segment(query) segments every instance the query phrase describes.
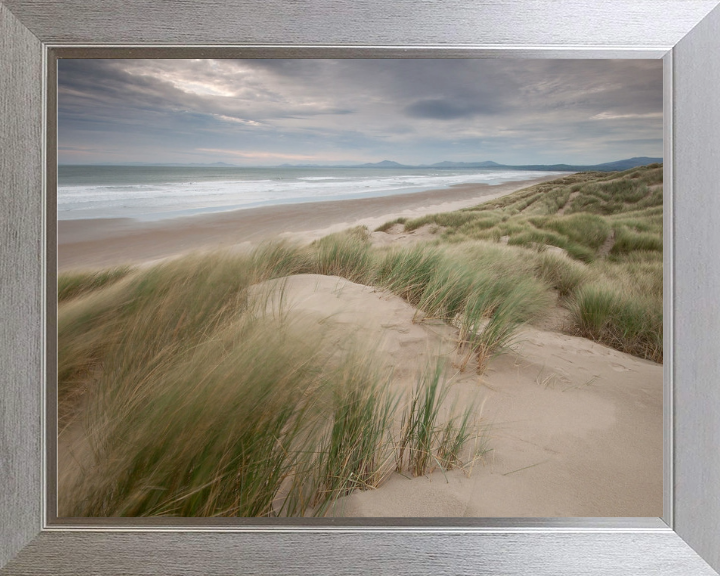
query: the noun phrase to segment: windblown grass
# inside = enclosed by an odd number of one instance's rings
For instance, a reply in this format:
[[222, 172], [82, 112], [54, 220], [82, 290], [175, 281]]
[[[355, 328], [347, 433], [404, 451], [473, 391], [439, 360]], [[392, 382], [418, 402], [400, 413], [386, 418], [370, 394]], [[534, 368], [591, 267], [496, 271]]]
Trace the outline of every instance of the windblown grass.
[[58, 301], [62, 302], [78, 296], [109, 285], [126, 276], [130, 271], [130, 266], [122, 266], [109, 269], [97, 271], [80, 271], [61, 273], [58, 277]]
[[299, 446], [309, 440], [303, 434], [307, 425], [305, 413], [313, 407], [308, 397], [315, 386], [319, 362], [316, 349], [299, 337], [289, 341], [284, 329], [266, 318], [261, 322], [246, 314], [239, 322], [230, 325], [181, 357], [175, 350], [164, 351], [151, 368], [133, 364], [120, 379], [115, 370], [107, 370], [95, 384], [89, 408], [89, 435], [94, 457], [67, 495], [75, 499], [68, 512], [76, 516], [142, 516], [149, 515], [204, 516], [224, 515], [259, 516], [271, 514], [273, 502], [283, 481], [291, 471]]
[[563, 256], [551, 253], [542, 253], [537, 261], [536, 272], [540, 278], [549, 283], [552, 287], [556, 289], [561, 297], [566, 297], [570, 295], [590, 278], [590, 272], [588, 266], [570, 259]]
[[374, 231], [377, 232], [385, 232], [397, 224], [405, 224], [409, 219], [402, 217], [400, 217], [393, 220], [388, 221], [377, 227]]
[[370, 247], [367, 241], [367, 229], [361, 229], [349, 232], [329, 235], [319, 240], [314, 243], [317, 272], [321, 274], [341, 276], [358, 283], [369, 282], [371, 278], [370, 272], [372, 260]]
[[[504, 242], [522, 252], [505, 252], [502, 266], [491, 268], [497, 274], [514, 273], [516, 278], [534, 277], [549, 283], [561, 297], [560, 304], [571, 309], [575, 333], [587, 335], [619, 350], [661, 361], [663, 213], [662, 165], [654, 164], [617, 173], [579, 173], [529, 187], [499, 199], [452, 213], [429, 215], [406, 223], [406, 229], [433, 222], [445, 227], [441, 241], [434, 243], [433, 250], [441, 252], [446, 244], [458, 247], [476, 246], [479, 252], [491, 253], [486, 243]], [[431, 290], [419, 304], [434, 316], [442, 316], [443, 305], [456, 310], [458, 301], [471, 308], [464, 272], [447, 275], [449, 285], [437, 276], [426, 284]], [[613, 286], [614, 312], [605, 317], [605, 327], [590, 330], [576, 303], [587, 301], [586, 314], [592, 314], [592, 291], [605, 290], [596, 286]], [[633, 310], [643, 310], [648, 319], [645, 323], [635, 322]], [[568, 256], [546, 253], [549, 246], [561, 248]], [[484, 262], [474, 261], [474, 270], [482, 270]]]
[[405, 458], [407, 453], [407, 468], [416, 476], [425, 474], [429, 469], [432, 459], [438, 433], [437, 422], [441, 405], [447, 393], [447, 389], [442, 386], [443, 367], [439, 362], [431, 373], [427, 371], [423, 374], [414, 391], [409, 405], [403, 416], [401, 424], [401, 434], [397, 457], [397, 471], [402, 471], [405, 466]]
[[425, 313], [427, 317], [445, 320], [452, 320], [461, 312], [467, 298], [472, 290], [476, 275], [466, 267], [458, 266], [456, 262], [448, 259], [436, 268], [433, 274], [425, 286], [419, 299], [417, 307]]
[[[223, 253], [192, 255], [144, 269], [121, 268], [59, 277], [58, 393], [60, 428], [82, 427], [88, 439], [72, 486], [61, 493], [61, 514], [85, 516], [168, 515], [179, 516], [256, 516], [325, 514], [344, 494], [379, 486], [393, 468], [417, 475], [464, 465], [468, 442], [479, 435], [475, 407], [449, 408], [449, 383], [440, 364], [421, 373], [409, 400], [391, 395], [388, 376], [377, 371], [372, 355], [331, 348], [289, 314], [265, 315], [266, 303], [250, 287], [267, 280], [305, 272], [335, 275], [392, 291], [429, 316], [457, 324], [467, 360], [474, 355], [480, 372], [490, 359], [512, 343], [522, 325], [550, 308], [554, 289], [573, 317], [572, 332], [648, 359], [662, 360], [662, 168], [655, 166], [610, 175], [590, 173], [567, 176], [470, 209], [404, 222], [406, 231], [431, 223], [445, 228], [432, 243], [410, 247], [373, 248], [366, 228], [357, 228], [323, 238], [308, 247], [268, 242], [249, 255]], [[565, 249], [568, 255], [545, 252], [548, 244]]]
[[249, 265], [252, 270], [256, 280], [261, 281], [267, 279], [312, 272], [316, 267], [310, 254], [300, 247], [283, 241], [277, 242], [266, 242], [260, 245], [252, 254]]
[[[453, 405], [450, 417], [442, 424], [441, 410], [447, 399], [450, 388], [444, 364], [438, 361], [435, 366], [422, 372], [412, 393], [410, 401], [402, 414], [400, 437], [396, 451], [396, 470], [400, 472], [407, 470], [414, 476], [420, 476], [431, 472], [438, 467], [445, 471], [464, 464], [462, 451], [473, 435], [478, 435], [478, 430], [473, 425], [472, 419], [475, 414], [475, 403], [468, 405], [462, 413], [457, 413]], [[470, 458], [477, 456], [473, 453]]]
[[567, 237], [572, 241], [594, 250], [600, 247], [606, 239], [611, 229], [609, 225], [603, 218], [593, 214], [573, 214], [571, 215], [545, 219], [538, 222], [541, 227], [553, 230]]
[[378, 487], [392, 471], [394, 456], [394, 447], [390, 438], [390, 432], [393, 425], [397, 399], [389, 392], [389, 379], [378, 373], [371, 358], [357, 358], [346, 358], [334, 374], [324, 430], [317, 440], [315, 452], [305, 456], [295, 472], [292, 487], [283, 506], [283, 512], [288, 515], [303, 515], [311, 509], [314, 516], [323, 516], [337, 499], [354, 491]]
[[58, 358], [60, 417], [61, 425], [67, 413], [65, 401], [75, 395], [77, 387], [92, 379], [95, 373], [112, 371], [119, 381], [136, 372], [138, 366], [149, 372], [162, 362], [167, 353], [182, 354], [205, 340], [206, 335], [240, 312], [247, 303], [245, 289], [253, 277], [253, 270], [246, 259], [223, 254], [197, 255], [161, 264], [135, 274], [122, 284], [116, 284], [73, 301], [60, 309], [58, 321]]
[[410, 220], [405, 223], [405, 230], [409, 232], [417, 229], [427, 224], [433, 223], [442, 226], [446, 226], [455, 228], [460, 226], [475, 219], [474, 215], [460, 211], [455, 212], [449, 212], [425, 216], [416, 219]]
[[[123, 281], [62, 304], [59, 311], [61, 424], [81, 426], [88, 441], [72, 483], [61, 494], [60, 510], [63, 515], [92, 516], [225, 516], [324, 515], [337, 499], [355, 490], [377, 487], [395, 467], [396, 447], [391, 437], [398, 398], [390, 394], [388, 376], [380, 373], [372, 354], [360, 355], [326, 346], [321, 336], [287, 313], [266, 314], [268, 296], [249, 287], [258, 281], [293, 271], [315, 271], [321, 264], [309, 252], [282, 245], [266, 245], [250, 256], [224, 254], [191, 256], [136, 272]], [[442, 458], [445, 466], [455, 465], [461, 457], [456, 454], [470, 435], [470, 419], [451, 414]], [[462, 433], [453, 437], [454, 422], [462, 423]]]
[[573, 317], [576, 334], [616, 347], [643, 358], [662, 363], [663, 352], [662, 300], [648, 296], [629, 295], [616, 287], [602, 282], [585, 285], [577, 291], [570, 307]]
[[467, 353], [461, 366], [463, 370], [472, 354], [476, 357], [478, 374], [483, 371], [488, 361], [511, 343], [521, 325], [530, 320], [549, 305], [549, 299], [542, 285], [530, 278], [518, 283], [503, 286], [503, 283], [487, 282], [476, 289], [467, 300], [465, 309], [461, 317], [460, 340], [467, 348]]
[[462, 456], [470, 440], [479, 438], [483, 431], [478, 429], [475, 422], [477, 418], [475, 402], [465, 406], [465, 408], [459, 415], [453, 407], [452, 414], [441, 430], [434, 459], [442, 470], [451, 470], [457, 467], [464, 467], [471, 461], [485, 452], [486, 440], [481, 440], [480, 447], [476, 446], [464, 460]]
[[654, 251], [663, 252], [663, 247], [662, 235], [648, 231], [643, 231], [637, 232], [623, 225], [615, 227], [615, 242], [612, 249], [612, 254], [626, 254], [639, 251]]
[[413, 305], [418, 305], [428, 285], [434, 277], [443, 260], [441, 251], [421, 245], [409, 249], [405, 248], [393, 249], [379, 258], [376, 271], [375, 282], [379, 285], [390, 290], [404, 298]]
[[[481, 359], [480, 368], [484, 367], [486, 360], [508, 345], [519, 327], [536, 316], [549, 305], [550, 300], [546, 284], [533, 276], [532, 263], [521, 261], [514, 263], [507, 258], [518, 254], [510, 248], [498, 249], [491, 245], [474, 244], [449, 250], [438, 247], [421, 246], [391, 250], [379, 261], [376, 282], [404, 298], [431, 318], [437, 318], [451, 322], [458, 316], [462, 317], [460, 340], [470, 342], [470, 350]], [[472, 329], [486, 316], [490, 319], [485, 330], [478, 332]]]

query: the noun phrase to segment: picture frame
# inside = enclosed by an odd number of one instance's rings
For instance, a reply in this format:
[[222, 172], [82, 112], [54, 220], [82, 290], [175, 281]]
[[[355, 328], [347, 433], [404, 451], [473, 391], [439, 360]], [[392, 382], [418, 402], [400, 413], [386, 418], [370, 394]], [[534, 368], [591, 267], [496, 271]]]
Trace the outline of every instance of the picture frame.
[[[720, 205], [717, 195], [720, 107], [715, 96], [720, 86], [720, 12], [718, 0], [614, 0], [598, 5], [587, 0], [522, 2], [518, 0], [431, 3], [399, 2], [333, 3], [318, 0], [306, 6], [244, 0], [192, 4], [159, 2], [80, 0], [49, 4], [26, 0], [0, 0], [0, 206], [0, 311], [0, 486], [0, 574], [82, 574], [101, 573], [158, 574], [294, 573], [303, 574], [379, 573], [574, 574], [715, 574], [720, 568], [720, 456], [716, 445], [720, 437], [719, 341], [715, 335], [720, 313], [714, 298], [720, 287], [720, 264], [714, 260], [720, 236], [712, 215]], [[46, 297], [46, 275], [55, 259], [45, 248], [54, 226], [46, 217], [56, 199], [44, 192], [54, 176], [48, 152], [54, 144], [45, 131], [54, 103], [49, 62], [55, 52], [131, 57], [186, 54], [244, 57], [272, 53], [277, 57], [390, 57], [663, 58], [665, 74], [665, 341], [670, 343], [665, 362], [665, 512], [662, 519], [489, 519], [392, 522], [326, 521], [290, 525], [152, 521], [143, 526], [98, 521], [71, 526], [52, 521], [46, 488], [55, 460], [47, 448], [48, 410], [53, 410], [44, 393], [52, 350], [53, 306]]]

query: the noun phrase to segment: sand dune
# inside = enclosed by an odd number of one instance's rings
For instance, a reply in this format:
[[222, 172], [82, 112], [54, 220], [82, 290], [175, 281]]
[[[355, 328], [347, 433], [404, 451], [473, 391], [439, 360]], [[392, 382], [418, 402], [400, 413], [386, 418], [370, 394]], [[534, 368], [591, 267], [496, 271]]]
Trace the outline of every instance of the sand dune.
[[[456, 368], [452, 375], [453, 389], [447, 403], [475, 401], [485, 429], [488, 452], [470, 468], [412, 478], [395, 473], [378, 489], [358, 492], [338, 500], [331, 514], [349, 517], [588, 517], [629, 516], [656, 517], [662, 515], [663, 417], [663, 366], [558, 331], [568, 310], [556, 307], [532, 326], [523, 327], [510, 351], [490, 361], [483, 375], [477, 376], [472, 360], [462, 373]], [[129, 260], [146, 264], [193, 249], [234, 246], [238, 250], [248, 249], [264, 239], [277, 236], [304, 243], [360, 223], [372, 228], [400, 216], [410, 217], [462, 208], [531, 185], [531, 181], [494, 187], [468, 185], [447, 190], [385, 198], [274, 207], [151, 223], [106, 220], [59, 223], [59, 268], [113, 264]], [[266, 282], [254, 290], [282, 289], [284, 307], [303, 317], [307, 330], [323, 330], [329, 346], [343, 350], [352, 341], [374, 347], [386, 369], [392, 371], [395, 391], [411, 391], [418, 373], [441, 355], [457, 367], [457, 329], [440, 321], [429, 320], [404, 300], [388, 292], [337, 277], [305, 274]], [[400, 226], [369, 234], [375, 246], [410, 245], [437, 237], [434, 224], [407, 233]], [[268, 304], [275, 310], [281, 304], [276, 298]], [[61, 450], [69, 438], [61, 438]]]
[[[455, 470], [445, 474], [438, 471], [427, 477], [409, 478], [396, 473], [378, 490], [357, 492], [338, 501], [333, 514], [347, 516], [423, 517], [492, 516], [570, 517], [575, 516], [660, 516], [662, 512], [662, 366], [630, 356], [587, 340], [529, 326], [522, 330], [512, 350], [492, 360], [482, 377], [476, 374], [472, 365], [453, 377], [455, 395], [461, 402], [478, 398], [491, 451], [469, 471]], [[395, 387], [406, 390], [413, 386], [416, 370], [436, 355], [454, 356], [456, 329], [440, 322], [419, 322], [416, 310], [398, 296], [337, 277], [301, 274], [274, 283], [283, 283], [286, 306], [328, 331], [331, 345], [341, 344], [349, 332], [356, 340], [376, 343], [387, 366], [393, 370]]]

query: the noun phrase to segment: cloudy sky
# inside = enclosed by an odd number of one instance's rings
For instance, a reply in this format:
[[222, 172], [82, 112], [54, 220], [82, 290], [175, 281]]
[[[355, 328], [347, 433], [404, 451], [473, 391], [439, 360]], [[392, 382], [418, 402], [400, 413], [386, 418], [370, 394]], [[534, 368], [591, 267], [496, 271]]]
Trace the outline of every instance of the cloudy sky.
[[409, 164], [432, 163], [440, 161], [493, 161], [509, 164], [552, 163], [593, 164], [637, 156], [662, 157], [662, 61], [655, 60], [410, 60], [59, 60], [59, 161], [63, 164], [89, 164], [123, 162], [225, 162], [243, 165], [374, 162], [387, 159]]

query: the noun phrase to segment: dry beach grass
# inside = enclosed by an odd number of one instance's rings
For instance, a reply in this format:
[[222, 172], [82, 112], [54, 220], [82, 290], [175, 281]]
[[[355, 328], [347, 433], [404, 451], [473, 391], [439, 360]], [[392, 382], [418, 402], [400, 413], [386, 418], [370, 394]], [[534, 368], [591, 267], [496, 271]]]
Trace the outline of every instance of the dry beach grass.
[[660, 515], [662, 482], [662, 324], [662, 167], [650, 166], [619, 173], [581, 173], [538, 184], [488, 202], [453, 211], [378, 222], [373, 230], [361, 225], [323, 236], [297, 233], [285, 241], [261, 243], [246, 250], [201, 251], [149, 265], [63, 272], [59, 278], [60, 515], [99, 516], [174, 515], [178, 516], [387, 515], [571, 516]]

